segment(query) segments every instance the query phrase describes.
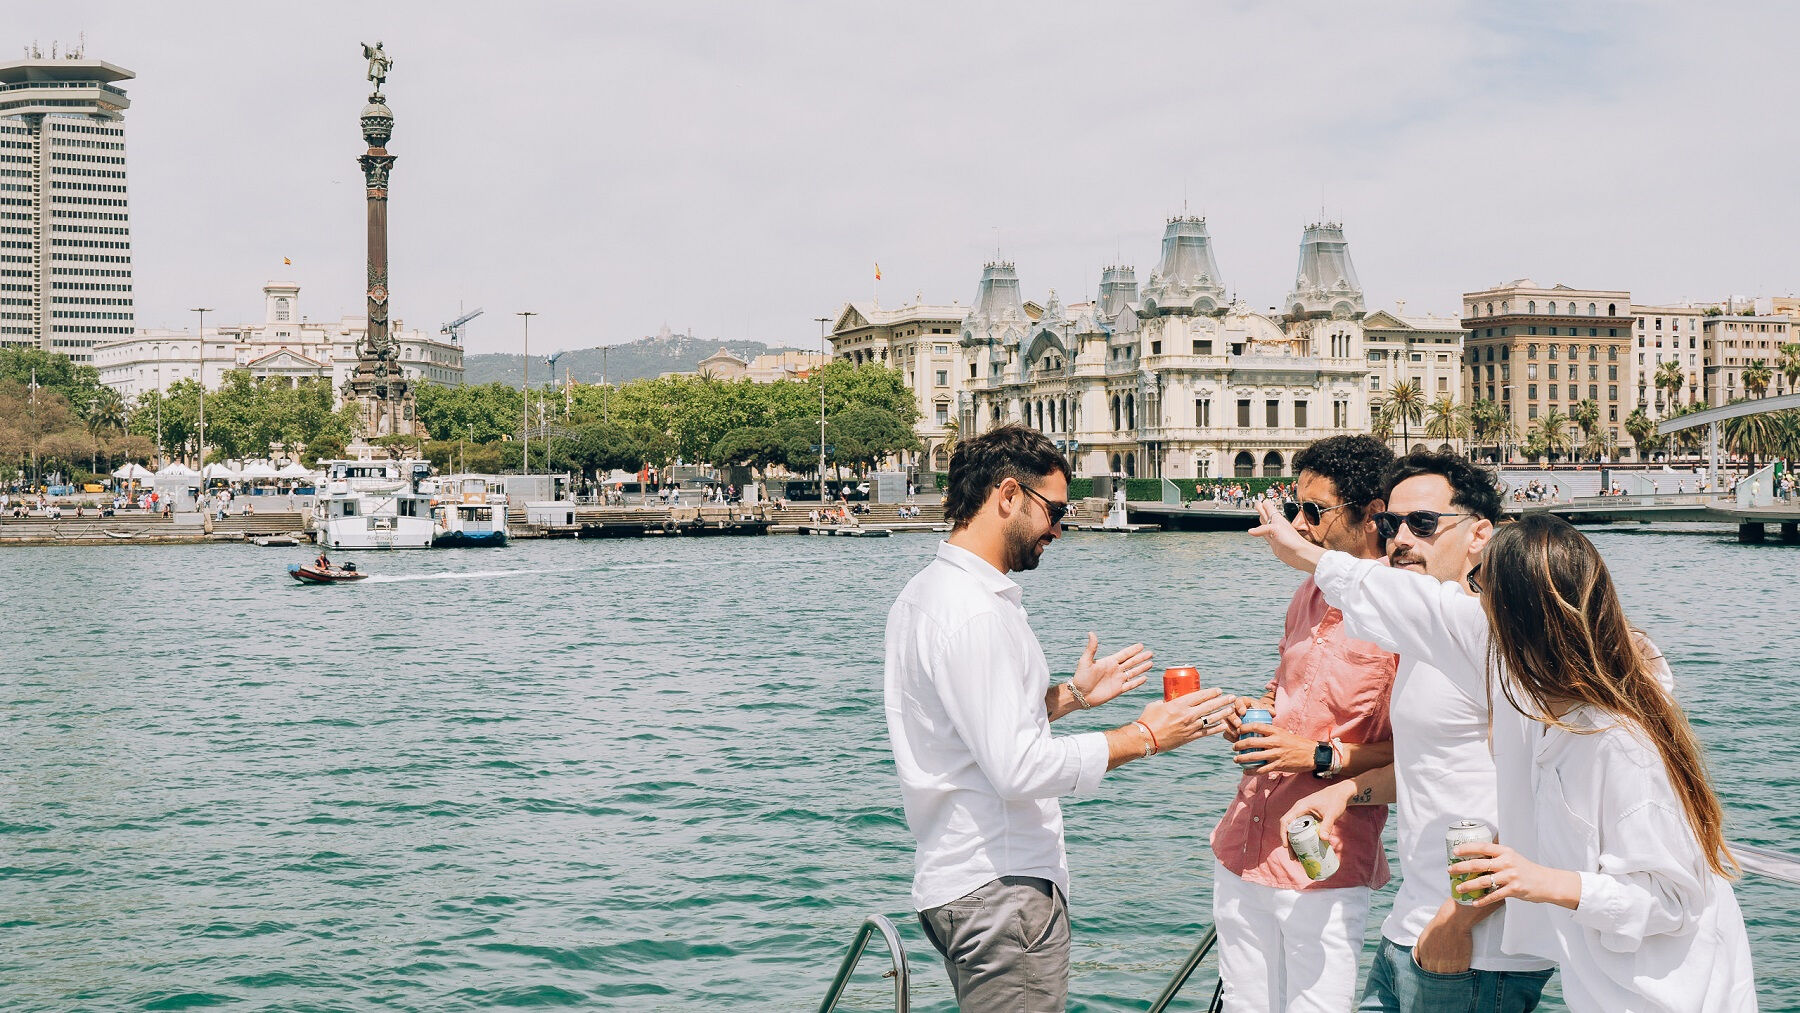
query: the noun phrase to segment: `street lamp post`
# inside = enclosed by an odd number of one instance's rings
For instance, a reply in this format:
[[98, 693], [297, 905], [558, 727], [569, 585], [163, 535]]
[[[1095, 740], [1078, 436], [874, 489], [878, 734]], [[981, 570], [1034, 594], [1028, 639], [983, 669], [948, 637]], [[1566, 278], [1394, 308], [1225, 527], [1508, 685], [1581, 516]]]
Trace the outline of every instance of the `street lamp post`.
[[821, 357], [819, 369], [820, 407], [819, 478], [821, 509], [826, 502], [825, 487], [826, 446], [825, 427], [826, 423], [825, 406], [824, 369], [826, 358], [825, 344], [826, 340], [825, 330], [832, 318], [815, 318], [821, 325], [821, 334], [820, 341]]
[[158, 468], [160, 469], [166, 462], [164, 458], [163, 451], [162, 404], [164, 398], [164, 391], [161, 379], [160, 361], [161, 357], [160, 352], [162, 345], [158, 343], [155, 347], [156, 359], [156, 382], [158, 397], [156, 405], [156, 437]]
[[198, 341], [198, 362], [197, 371], [199, 382], [198, 441], [198, 467], [201, 473], [200, 489], [204, 492], [205, 484], [204, 470], [205, 466], [205, 386], [204, 369], [205, 357], [204, 334], [204, 315], [214, 309], [207, 307], [196, 307], [191, 310], [197, 313], [199, 321], [197, 329]]
[[524, 474], [529, 477], [529, 408], [529, 317], [539, 314], [533, 311], [519, 311], [515, 314], [523, 317], [523, 346], [524, 358], [523, 367], [524, 385], [523, 389], [524, 401], [524, 410], [522, 414], [522, 453]]

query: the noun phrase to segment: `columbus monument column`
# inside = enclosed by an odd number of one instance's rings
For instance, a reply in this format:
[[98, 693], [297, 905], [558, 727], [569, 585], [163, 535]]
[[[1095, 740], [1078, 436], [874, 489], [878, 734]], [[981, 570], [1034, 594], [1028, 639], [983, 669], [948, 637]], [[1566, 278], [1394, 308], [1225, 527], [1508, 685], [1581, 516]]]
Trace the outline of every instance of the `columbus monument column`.
[[345, 399], [356, 402], [364, 431], [359, 434], [362, 440], [391, 435], [415, 436], [415, 393], [399, 365], [399, 349], [391, 334], [389, 314], [387, 220], [389, 175], [396, 157], [385, 150], [393, 128], [393, 115], [380, 91], [392, 65], [378, 41], [373, 47], [363, 43], [364, 56], [368, 61], [368, 78], [376, 85], [361, 115], [362, 134], [369, 147], [359, 160], [365, 178], [367, 209], [367, 333], [359, 348], [358, 362], [345, 387]]

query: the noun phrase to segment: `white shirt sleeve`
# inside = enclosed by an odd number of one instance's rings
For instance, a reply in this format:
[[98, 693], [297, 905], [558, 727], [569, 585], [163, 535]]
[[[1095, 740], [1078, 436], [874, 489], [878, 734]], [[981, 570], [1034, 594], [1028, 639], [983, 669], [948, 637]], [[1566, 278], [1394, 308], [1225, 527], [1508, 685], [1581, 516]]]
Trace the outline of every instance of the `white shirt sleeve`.
[[937, 693], [956, 730], [998, 795], [1008, 801], [1054, 798], [1090, 790], [1099, 784], [1107, 770], [1109, 751], [1104, 732], [1060, 737], [1051, 735], [1041, 693], [1034, 693], [1024, 660], [999, 616], [976, 615], [956, 630], [940, 638], [932, 676]]
[[[1441, 582], [1426, 575], [1381, 565], [1380, 560], [1360, 559], [1336, 550], [1326, 552], [1316, 567], [1315, 578], [1328, 603], [1342, 611], [1349, 634], [1441, 670], [1452, 678], [1485, 673], [1487, 665], [1488, 623], [1479, 601], [1452, 583]], [[1480, 684], [1462, 687], [1478, 700], [1485, 691]]]
[[1706, 886], [1694, 875], [1695, 849], [1693, 833], [1683, 814], [1655, 801], [1640, 801], [1622, 816], [1604, 822], [1599, 872], [1582, 871], [1580, 900], [1572, 920], [1597, 933], [1603, 946], [1617, 953], [1635, 952], [1647, 937], [1683, 930], [1706, 904]]

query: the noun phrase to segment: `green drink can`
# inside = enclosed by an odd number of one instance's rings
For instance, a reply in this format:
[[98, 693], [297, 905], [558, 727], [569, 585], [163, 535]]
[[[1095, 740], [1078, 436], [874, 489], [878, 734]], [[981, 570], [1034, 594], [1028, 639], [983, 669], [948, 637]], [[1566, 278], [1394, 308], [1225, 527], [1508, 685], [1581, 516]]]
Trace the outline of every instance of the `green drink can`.
[[1310, 815], [1304, 815], [1291, 822], [1286, 830], [1289, 845], [1310, 880], [1316, 881], [1328, 878], [1339, 870], [1339, 860], [1335, 852], [1325, 845], [1318, 832], [1316, 820]]
[[[1446, 837], [1446, 851], [1449, 865], [1454, 865], [1466, 859], [1455, 854], [1456, 849], [1464, 844], [1482, 843], [1491, 844], [1496, 842], [1495, 832], [1489, 824], [1477, 819], [1461, 819], [1450, 823]], [[1490, 887], [1466, 893], [1456, 889], [1462, 884], [1483, 874], [1450, 875], [1452, 897], [1457, 903], [1468, 906], [1491, 891]]]

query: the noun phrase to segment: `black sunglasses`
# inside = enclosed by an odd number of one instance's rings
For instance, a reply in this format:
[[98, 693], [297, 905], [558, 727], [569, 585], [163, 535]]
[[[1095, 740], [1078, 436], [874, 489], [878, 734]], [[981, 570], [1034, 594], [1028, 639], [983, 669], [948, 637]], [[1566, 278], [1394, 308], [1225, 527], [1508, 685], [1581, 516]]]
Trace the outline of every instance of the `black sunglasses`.
[[1471, 592], [1478, 595], [1483, 593], [1482, 587], [1478, 579], [1478, 575], [1483, 565], [1479, 562], [1471, 568], [1466, 577], [1466, 583]]
[[1317, 503], [1309, 501], [1298, 502], [1291, 500], [1287, 500], [1282, 503], [1282, 508], [1287, 520], [1291, 522], [1303, 512], [1309, 525], [1321, 525], [1323, 515], [1346, 505], [1342, 503], [1328, 507], [1322, 507]]
[[1069, 504], [1065, 502], [1057, 503], [1049, 500], [1036, 490], [1022, 483], [1018, 483], [1019, 487], [1039, 500], [1044, 506], [1050, 525], [1054, 526], [1059, 525], [1069, 509]]
[[1416, 510], [1403, 515], [1392, 512], [1383, 512], [1375, 514], [1373, 518], [1377, 532], [1382, 539], [1391, 539], [1397, 535], [1403, 522], [1417, 537], [1426, 538], [1432, 537], [1439, 529], [1440, 518], [1468, 516], [1462, 513], [1443, 513], [1426, 510]]

